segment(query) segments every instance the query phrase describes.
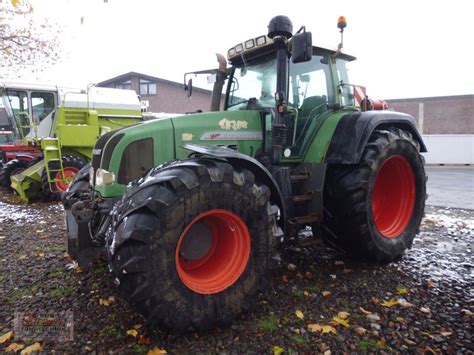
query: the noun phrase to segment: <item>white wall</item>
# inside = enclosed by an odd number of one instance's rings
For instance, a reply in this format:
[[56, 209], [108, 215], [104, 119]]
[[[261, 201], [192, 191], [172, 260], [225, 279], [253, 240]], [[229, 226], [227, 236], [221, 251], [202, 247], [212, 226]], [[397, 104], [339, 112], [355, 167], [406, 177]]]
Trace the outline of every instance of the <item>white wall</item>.
[[426, 160], [426, 164], [474, 164], [474, 135], [470, 134], [462, 135], [457, 134], [455, 135], [423, 135], [423, 139], [426, 145], [428, 152], [423, 154]]

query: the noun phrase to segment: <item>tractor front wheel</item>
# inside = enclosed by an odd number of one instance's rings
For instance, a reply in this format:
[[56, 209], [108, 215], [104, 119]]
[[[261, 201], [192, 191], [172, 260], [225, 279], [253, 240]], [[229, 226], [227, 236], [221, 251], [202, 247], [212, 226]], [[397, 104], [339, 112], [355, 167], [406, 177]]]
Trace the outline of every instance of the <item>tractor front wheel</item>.
[[17, 159], [12, 159], [14, 160], [11, 160], [3, 166], [0, 170], [0, 183], [2, 187], [9, 189], [11, 189], [11, 176], [12, 176], [19, 173], [23, 171], [28, 167], [28, 163], [25, 161]]
[[247, 170], [236, 169], [226, 162], [201, 159], [190, 159], [150, 173], [129, 190], [113, 212], [114, 219], [112, 228], [107, 241], [110, 264], [123, 296], [131, 304], [150, 322], [175, 332], [198, 331], [229, 323], [242, 312], [248, 310], [255, 302], [258, 292], [264, 290], [278, 231], [276, 220], [277, 209], [269, 205], [270, 191], [267, 186], [256, 182], [253, 174]]
[[400, 257], [406, 249], [411, 247], [414, 238], [418, 231], [423, 216], [426, 196], [426, 178], [423, 158], [419, 152], [419, 145], [409, 132], [394, 128], [384, 130], [376, 130], [369, 139], [358, 165], [349, 165], [329, 166], [324, 193], [325, 209], [325, 219], [323, 227], [323, 237], [326, 242], [351, 255], [383, 262], [388, 262]]
[[41, 177], [41, 186], [43, 193], [43, 198], [46, 200], [53, 201], [60, 200], [61, 194], [67, 190], [69, 185], [74, 179], [75, 175], [88, 163], [84, 160], [74, 155], [62, 155], [64, 177], [58, 169], [60, 168], [59, 162], [55, 161], [49, 163], [50, 175], [50, 180], [58, 180], [49, 184], [46, 168], [44, 168]]

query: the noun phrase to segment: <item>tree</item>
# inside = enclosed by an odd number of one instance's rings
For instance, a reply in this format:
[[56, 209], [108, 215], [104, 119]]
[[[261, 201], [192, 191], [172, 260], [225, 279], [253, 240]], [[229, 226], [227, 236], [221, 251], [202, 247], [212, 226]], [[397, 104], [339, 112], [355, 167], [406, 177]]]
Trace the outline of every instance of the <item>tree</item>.
[[60, 29], [58, 25], [50, 22], [47, 18], [42, 18], [34, 15], [33, 7], [28, 0], [0, 0], [0, 78], [10, 76], [21, 77], [25, 69], [31, 72], [41, 71], [45, 67], [55, 63], [59, 58], [58, 46]]

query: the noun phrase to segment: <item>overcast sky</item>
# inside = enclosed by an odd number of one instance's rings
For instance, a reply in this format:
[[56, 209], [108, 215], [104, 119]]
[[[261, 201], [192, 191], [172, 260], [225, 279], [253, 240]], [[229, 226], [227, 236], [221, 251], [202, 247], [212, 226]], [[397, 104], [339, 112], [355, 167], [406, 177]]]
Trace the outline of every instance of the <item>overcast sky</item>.
[[32, 0], [36, 16], [49, 16], [63, 27], [62, 62], [44, 72], [40, 79], [63, 85], [84, 87], [89, 83], [96, 83], [130, 71], [135, 71], [170, 80], [181, 82], [185, 72], [189, 71], [214, 68], [217, 64], [214, 53], [226, 53], [229, 48], [240, 42], [266, 33], [269, 20], [276, 15], [287, 15], [292, 20], [295, 32], [303, 24], [313, 35], [313, 43], [335, 49], [339, 41], [339, 33], [336, 25], [338, 16], [344, 15], [348, 22], [344, 38], [344, 51], [357, 57], [350, 69], [350, 81], [355, 84], [366, 85], [369, 96], [383, 99], [452, 95], [474, 94], [474, 78], [473, 60], [474, 53], [472, 0], [432, 1], [400, 0], [359, 1], [349, 0], [273, 1], [241, 0], [237, 2], [202, 0], [198, 1], [108, 0]]

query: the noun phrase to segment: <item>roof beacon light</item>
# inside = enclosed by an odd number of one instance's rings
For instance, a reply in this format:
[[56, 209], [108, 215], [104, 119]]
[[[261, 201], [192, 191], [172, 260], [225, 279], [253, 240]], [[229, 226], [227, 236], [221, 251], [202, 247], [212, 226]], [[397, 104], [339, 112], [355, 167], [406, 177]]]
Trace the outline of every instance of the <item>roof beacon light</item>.
[[347, 25], [346, 20], [344, 16], [340, 16], [338, 19], [337, 27], [341, 30], [341, 33]]
[[340, 30], [341, 36], [341, 40], [338, 46], [337, 54], [338, 52], [339, 54], [342, 50], [343, 46], [343, 36], [344, 28], [348, 25], [344, 16], [340, 16], [338, 19], [337, 26]]

